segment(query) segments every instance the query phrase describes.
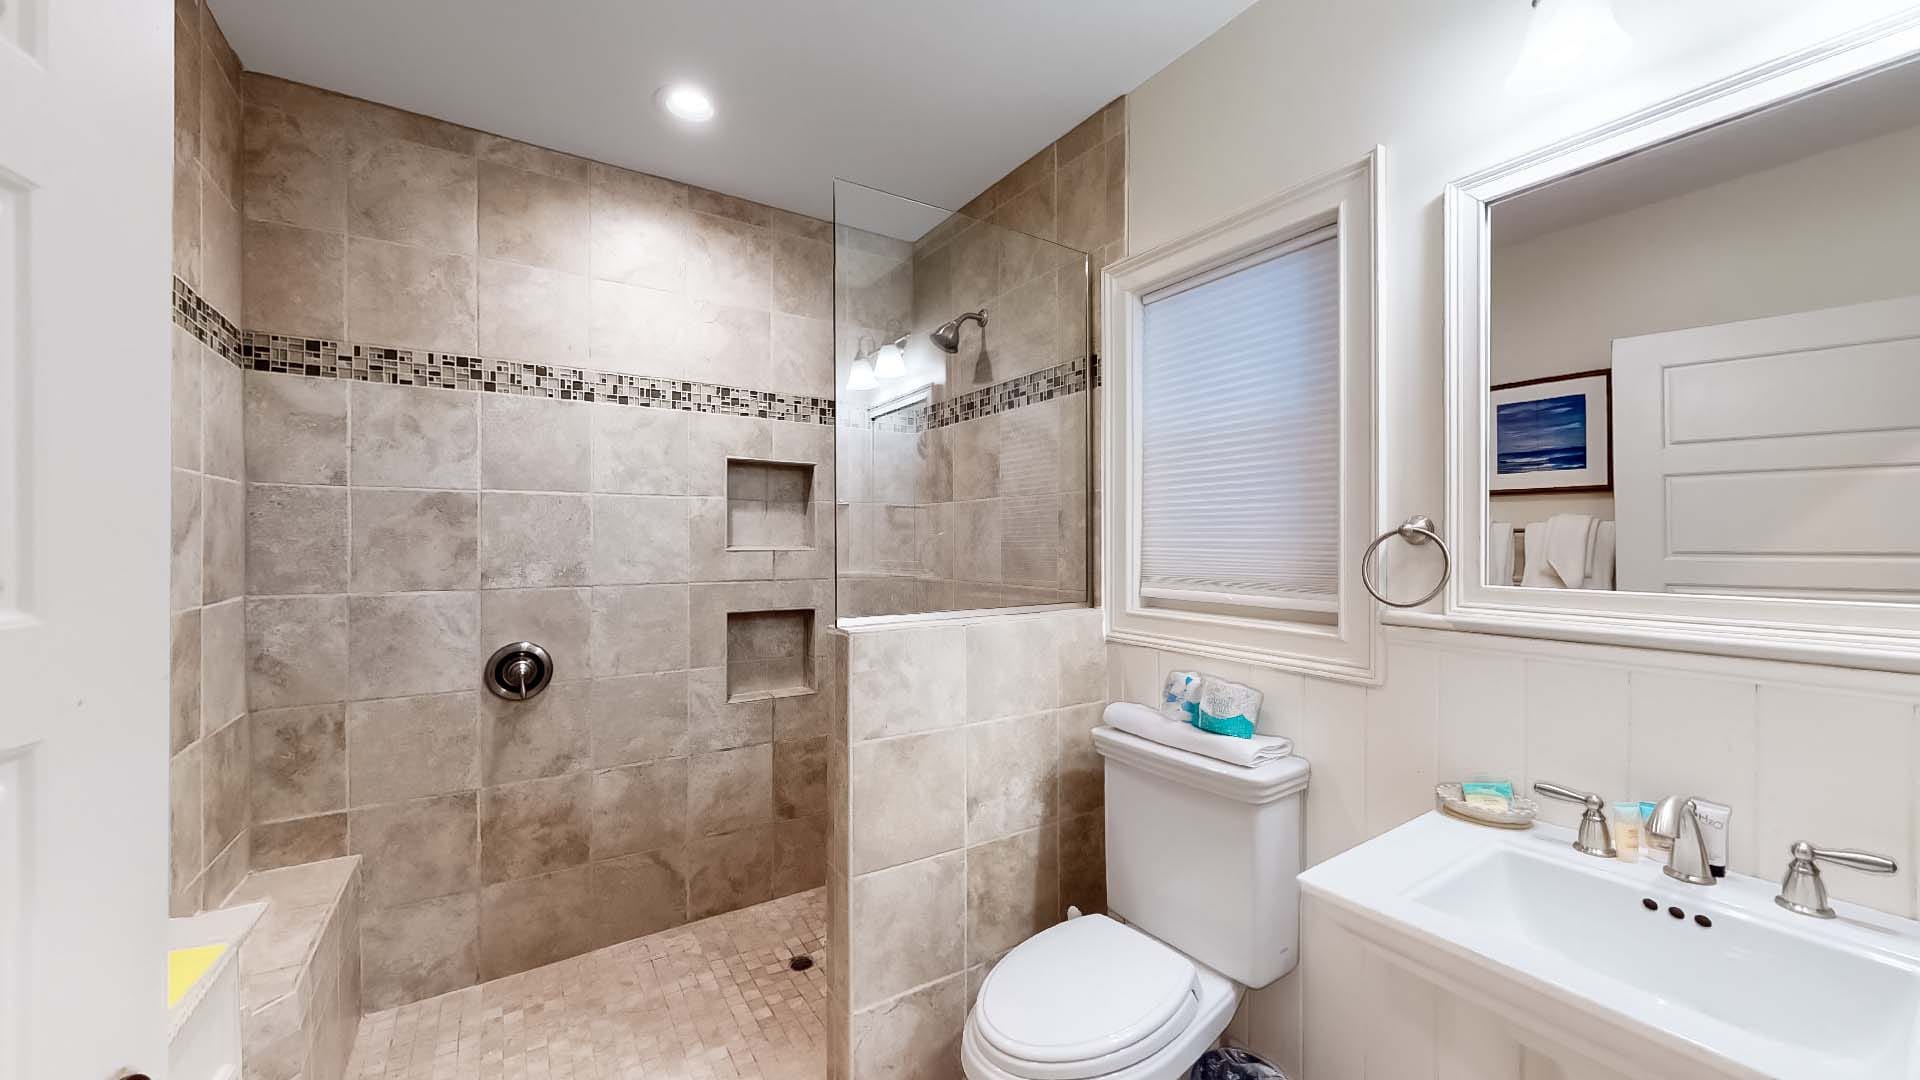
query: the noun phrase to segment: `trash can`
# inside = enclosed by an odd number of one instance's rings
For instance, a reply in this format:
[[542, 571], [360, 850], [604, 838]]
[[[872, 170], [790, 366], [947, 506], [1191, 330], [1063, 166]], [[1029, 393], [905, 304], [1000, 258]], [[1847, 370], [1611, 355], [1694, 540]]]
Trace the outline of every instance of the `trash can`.
[[1271, 1063], [1248, 1051], [1232, 1047], [1224, 1047], [1209, 1051], [1196, 1062], [1191, 1071], [1189, 1080], [1287, 1080], [1285, 1074]]

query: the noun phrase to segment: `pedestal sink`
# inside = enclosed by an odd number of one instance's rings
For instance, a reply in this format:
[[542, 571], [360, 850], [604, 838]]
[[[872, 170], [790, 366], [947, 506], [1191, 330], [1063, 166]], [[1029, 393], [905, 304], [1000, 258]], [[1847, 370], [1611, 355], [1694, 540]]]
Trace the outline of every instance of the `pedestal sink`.
[[1661, 875], [1659, 862], [1603, 860], [1573, 851], [1571, 831], [1543, 824], [1523, 833], [1493, 830], [1429, 813], [1317, 866], [1300, 876], [1302, 888], [1338, 922], [1408, 971], [1492, 1009], [1520, 1029], [1635, 1077], [1753, 1077], [1855, 1080], [1920, 1077], [1920, 924], [1844, 903], [1832, 922], [1795, 915], [1772, 904], [1776, 883], [1732, 874], [1716, 887], [1687, 886]]

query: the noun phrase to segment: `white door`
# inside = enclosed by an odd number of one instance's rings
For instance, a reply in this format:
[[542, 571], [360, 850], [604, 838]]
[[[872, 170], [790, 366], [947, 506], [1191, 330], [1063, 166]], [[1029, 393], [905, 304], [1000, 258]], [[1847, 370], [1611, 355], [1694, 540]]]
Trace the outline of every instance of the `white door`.
[[1622, 590], [1870, 600], [1920, 600], [1920, 296], [1615, 340], [1613, 358], [1617, 587]]
[[164, 0], [0, 0], [0, 1080], [103, 1080], [126, 1072], [165, 1073], [164, 941], [167, 898], [167, 622], [170, 207], [173, 5]]

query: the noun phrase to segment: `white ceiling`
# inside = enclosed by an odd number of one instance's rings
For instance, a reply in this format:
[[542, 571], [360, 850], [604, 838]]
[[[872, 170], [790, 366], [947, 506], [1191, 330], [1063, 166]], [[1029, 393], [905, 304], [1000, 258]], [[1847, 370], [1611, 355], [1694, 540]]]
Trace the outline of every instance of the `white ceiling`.
[[[838, 176], [946, 207], [958, 206], [1108, 101], [1130, 90], [1249, 6], [1254, 0], [1102, 0], [1099, 4], [1002, 0], [287, 0], [211, 0], [211, 6], [246, 68], [381, 102], [545, 146], [823, 217], [831, 214], [831, 181]], [[720, 114], [706, 129], [690, 130], [667, 119], [653, 102], [657, 89], [676, 79], [697, 82], [712, 92]]]

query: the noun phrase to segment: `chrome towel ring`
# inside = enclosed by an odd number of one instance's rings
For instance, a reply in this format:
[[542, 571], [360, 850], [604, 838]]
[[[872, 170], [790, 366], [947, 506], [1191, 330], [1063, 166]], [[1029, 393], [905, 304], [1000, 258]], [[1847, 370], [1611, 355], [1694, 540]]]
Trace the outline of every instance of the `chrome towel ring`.
[[[1452, 553], [1446, 541], [1437, 533], [1433, 520], [1425, 515], [1416, 514], [1408, 518], [1401, 526], [1380, 535], [1365, 549], [1360, 566], [1360, 574], [1363, 587], [1380, 603], [1397, 608], [1409, 608], [1421, 606], [1438, 596], [1449, 580], [1452, 567]], [[1443, 571], [1434, 587], [1418, 599], [1408, 602], [1397, 602], [1386, 597], [1373, 584], [1369, 572], [1377, 551], [1386, 540], [1397, 536], [1414, 545], [1423, 545], [1431, 541], [1438, 544], [1443, 557]]]

